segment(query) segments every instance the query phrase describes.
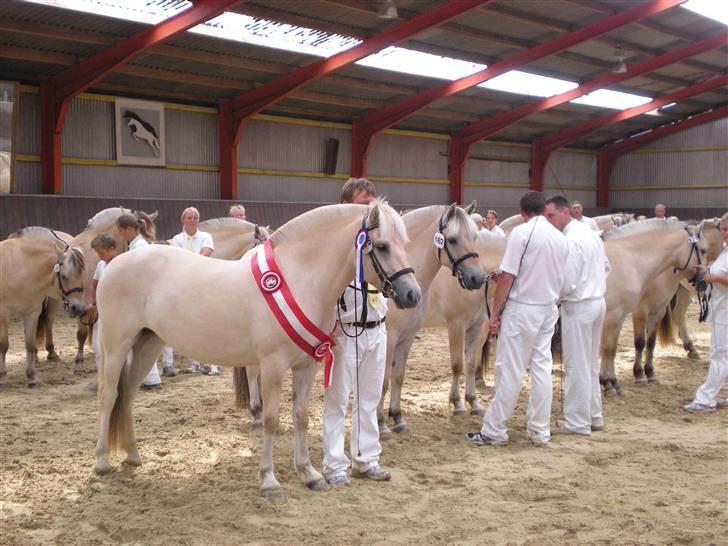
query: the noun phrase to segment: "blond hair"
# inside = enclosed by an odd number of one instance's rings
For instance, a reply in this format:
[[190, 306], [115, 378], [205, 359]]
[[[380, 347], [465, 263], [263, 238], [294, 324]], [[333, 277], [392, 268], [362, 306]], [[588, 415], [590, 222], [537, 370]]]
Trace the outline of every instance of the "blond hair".
[[194, 213], [197, 217], [199, 221], [200, 217], [200, 214], [198, 210], [194, 207], [190, 206], [183, 210], [183, 211], [180, 217], [180, 221], [183, 222], [184, 218], [184, 216], [188, 214], [189, 213]]

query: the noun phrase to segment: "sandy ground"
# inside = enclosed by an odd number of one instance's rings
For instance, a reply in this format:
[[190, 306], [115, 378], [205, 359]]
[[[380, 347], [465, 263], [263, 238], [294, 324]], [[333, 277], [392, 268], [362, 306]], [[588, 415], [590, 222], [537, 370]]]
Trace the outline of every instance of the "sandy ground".
[[[618, 373], [626, 395], [605, 400], [607, 430], [588, 438], [556, 437], [547, 448], [535, 448], [527, 442], [524, 429], [525, 395], [512, 420], [511, 444], [504, 447], [471, 448], [462, 438], [465, 432], [479, 428], [478, 416], [451, 418], [448, 403], [449, 368], [445, 332], [425, 330], [413, 350], [402, 404], [412, 431], [384, 443], [383, 463], [392, 469], [393, 481], [382, 484], [356, 480], [351, 488], [316, 493], [306, 490], [292, 469], [290, 386], [285, 386], [285, 410], [273, 460], [286, 497], [276, 502], [259, 497], [257, 470], [261, 435], [233, 406], [230, 369], [218, 377], [180, 375], [165, 380], [162, 392], [141, 392], [135, 406], [137, 436], [144, 464], [135, 470], [124, 468], [102, 479], [94, 475], [95, 414], [94, 373], [74, 374], [74, 323], [64, 318], [58, 322], [56, 338], [62, 362], [40, 363], [40, 387], [26, 389], [20, 323], [12, 323], [7, 382], [0, 390], [0, 449], [2, 477], [0, 496], [0, 542], [4, 544], [202, 544], [281, 543], [288, 544], [455, 543], [582, 544], [587, 543], [728, 544], [728, 409], [709, 415], [688, 415], [680, 409], [706, 375], [709, 329], [691, 322], [701, 361], [687, 361], [680, 346], [657, 349], [659, 385], [639, 386], [631, 383], [631, 337], [627, 327], [622, 334]], [[319, 380], [313, 392], [311, 454], [319, 469], [322, 456], [320, 425], [322, 392]], [[560, 380], [555, 372], [554, 419], [558, 418]], [[490, 386], [480, 393], [485, 402], [494, 394]], [[85, 366], [92, 370], [93, 357], [89, 352]]]

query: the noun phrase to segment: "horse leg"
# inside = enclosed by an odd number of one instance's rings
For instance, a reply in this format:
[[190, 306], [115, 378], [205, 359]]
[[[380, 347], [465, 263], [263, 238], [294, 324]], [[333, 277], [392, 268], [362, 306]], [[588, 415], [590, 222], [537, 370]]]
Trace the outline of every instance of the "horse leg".
[[53, 325], [60, 303], [57, 299], [48, 298], [44, 301], [42, 313], [39, 319], [36, 337], [36, 344], [40, 345], [43, 340], [47, 353], [46, 361], [60, 361], [60, 357], [55, 351], [53, 335]]
[[40, 309], [23, 318], [24, 326], [24, 331], [26, 354], [26, 374], [28, 381], [28, 387], [33, 387], [37, 385], [36, 369], [37, 355], [36, 334]]
[[653, 363], [654, 355], [654, 351], [656, 343], [657, 333], [655, 330], [651, 331], [648, 330], [648, 335], [646, 348], [647, 348], [646, 354], [645, 371], [647, 378], [648, 383], [657, 383], [657, 380], [654, 375], [654, 368]]
[[262, 415], [263, 409], [260, 391], [260, 375], [259, 368], [255, 367], [246, 368], [248, 375], [248, 381], [250, 400], [249, 409], [253, 419], [252, 428], [260, 428], [262, 425]]
[[408, 356], [411, 346], [414, 341], [414, 335], [411, 339], [405, 340], [395, 353], [395, 357], [392, 364], [392, 380], [390, 398], [389, 418], [393, 420], [394, 424], [392, 428], [393, 432], [400, 433], [407, 432], [408, 428], [405, 420], [402, 415], [401, 406], [401, 393], [405, 375], [405, 370]]
[[77, 341], [77, 352], [75, 358], [76, 370], [84, 370], [84, 345], [88, 337], [90, 328], [83, 324], [79, 318], [77, 325], [76, 337]]
[[687, 353], [688, 358], [692, 360], [699, 360], [700, 354], [696, 349], [690, 337], [687, 325], [687, 310], [690, 302], [691, 294], [687, 289], [680, 285], [676, 293], [676, 303], [673, 312], [673, 318], [678, 327], [679, 336]]
[[633, 368], [634, 379], [636, 383], [644, 383], [645, 381], [642, 363], [643, 352], [645, 345], [645, 325], [646, 327], [645, 315], [639, 307], [633, 311], [632, 319], [633, 323], [634, 346], [635, 348], [635, 358]]
[[482, 371], [480, 360], [481, 355], [480, 344], [483, 328], [483, 324], [479, 323], [466, 329], [465, 336], [464, 356], [465, 360], [465, 398], [470, 407], [470, 411], [471, 415], [481, 415], [484, 411], [478, 400], [476, 390], [476, 369]]
[[2, 383], [7, 374], [6, 367], [6, 354], [9, 348], [8, 337], [8, 317], [4, 316], [0, 316], [0, 383]]
[[[120, 377], [126, 361], [128, 351], [123, 346], [113, 351], [101, 351], [97, 393], [98, 403], [98, 410], [99, 432], [95, 453], [96, 459], [94, 470], [96, 474], [103, 475], [113, 471], [108, 459], [110, 448], [110, 433], [112, 426], [112, 412], [116, 413], [116, 404], [119, 392]], [[114, 414], [113, 419], [117, 420], [118, 416]]]
[[450, 355], [451, 373], [452, 371], [451, 386], [449, 400], [453, 407], [453, 413], [455, 416], [466, 415], [466, 410], [461, 398], [459, 389], [460, 383], [460, 378], [463, 372], [464, 350], [464, 333], [462, 328], [458, 325], [454, 325], [448, 329]]
[[280, 485], [275, 476], [272, 457], [274, 440], [279, 424], [279, 415], [281, 396], [281, 386], [285, 368], [284, 364], [274, 363], [270, 357], [261, 368], [261, 380], [265, 403], [263, 409], [263, 446], [259, 469], [259, 473], [261, 480], [261, 495], [268, 498], [282, 497], [283, 493]]
[[602, 332], [601, 349], [600, 383], [603, 385], [605, 395], [614, 390], [620, 395], [622, 394], [622, 389], [616, 377], [614, 364], [616, 356], [619, 333], [624, 321], [624, 317], [615, 318], [608, 315], [607, 319], [605, 320]]
[[307, 436], [309, 421], [309, 402], [311, 387], [317, 372], [317, 364], [311, 362], [302, 367], [293, 369], [293, 413], [294, 435], [294, 466], [306, 487], [315, 491], [319, 491], [328, 489], [325, 479], [313, 466], [310, 459], [308, 440]]

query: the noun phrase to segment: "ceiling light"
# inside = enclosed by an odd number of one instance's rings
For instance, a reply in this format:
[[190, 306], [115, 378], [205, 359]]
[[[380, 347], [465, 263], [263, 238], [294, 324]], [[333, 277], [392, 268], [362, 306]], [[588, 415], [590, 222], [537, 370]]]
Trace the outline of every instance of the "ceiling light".
[[378, 12], [378, 16], [383, 19], [398, 19], [398, 12], [394, 0], [383, 0], [380, 5]]
[[627, 73], [628, 69], [625, 61], [626, 57], [620, 45], [615, 51], [615, 63], [612, 69], [612, 72], [622, 74]]

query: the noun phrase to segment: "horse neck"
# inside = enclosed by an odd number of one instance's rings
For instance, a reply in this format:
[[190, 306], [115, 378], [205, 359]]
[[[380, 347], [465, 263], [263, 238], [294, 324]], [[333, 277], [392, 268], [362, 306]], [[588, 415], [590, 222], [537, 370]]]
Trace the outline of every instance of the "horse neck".
[[486, 273], [493, 271], [500, 265], [505, 249], [507, 239], [503, 237], [492, 234], [483, 230], [476, 233], [475, 250], [479, 255], [479, 260]]
[[[403, 220], [407, 228], [410, 240], [405, 250], [410, 261], [409, 265], [415, 269], [417, 280], [423, 293], [429, 288], [441, 266], [433, 241], [434, 235], [438, 228], [440, 217], [444, 211], [439, 207], [431, 207], [432, 214], [403, 215]], [[443, 248], [442, 255], [447, 259], [446, 254]]]
[[625, 249], [630, 255], [629, 262], [636, 264], [646, 279], [653, 278], [670, 267], [683, 267], [688, 258], [690, 247], [687, 241], [687, 232], [678, 229], [664, 232], [646, 232], [623, 240]]

